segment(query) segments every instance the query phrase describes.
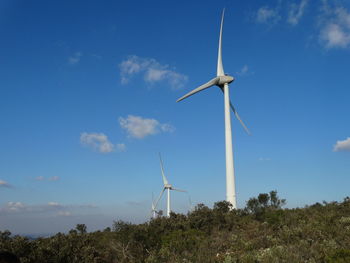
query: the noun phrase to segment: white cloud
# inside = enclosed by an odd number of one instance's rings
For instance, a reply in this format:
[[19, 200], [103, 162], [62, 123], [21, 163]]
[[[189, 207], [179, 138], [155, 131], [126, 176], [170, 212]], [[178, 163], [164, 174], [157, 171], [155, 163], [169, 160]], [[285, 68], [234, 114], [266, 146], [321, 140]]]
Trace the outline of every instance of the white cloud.
[[12, 188], [10, 187], [12, 187], [8, 182], [1, 180], [0, 181], [0, 187]]
[[68, 63], [72, 65], [79, 63], [82, 56], [82, 53], [80, 52], [76, 52], [74, 55], [69, 57], [68, 59]]
[[244, 65], [240, 71], [235, 73], [238, 75], [241, 76], [247, 75], [249, 70], [249, 69], [248, 65]]
[[154, 82], [162, 80], [166, 77], [167, 73], [167, 70], [158, 69], [150, 68], [150, 70], [149, 68], [145, 74], [145, 80], [149, 82]]
[[52, 207], [61, 207], [61, 205], [59, 203], [55, 202], [48, 202], [48, 205]]
[[161, 132], [170, 132], [174, 131], [174, 127], [172, 125], [168, 124], [163, 124], [158, 121], [159, 120], [153, 119], [149, 119], [140, 117], [140, 116], [129, 115], [127, 116], [129, 117], [125, 118], [120, 117], [119, 119], [119, 123], [122, 128], [125, 129], [130, 137], [141, 139], [145, 137], [150, 135], [154, 135]]
[[339, 48], [346, 48], [350, 47], [350, 12], [345, 8], [341, 6], [331, 7], [325, 1], [325, 5], [323, 7], [323, 13], [320, 17], [320, 23], [321, 27], [319, 35], [319, 39], [321, 43], [326, 49]]
[[310, 0], [301, 0], [300, 4], [298, 5], [294, 3], [291, 4], [289, 9], [287, 22], [292, 25], [297, 25], [299, 22], [304, 13], [306, 7], [309, 1]]
[[16, 213], [19, 212], [27, 211], [28, 209], [28, 207], [21, 202], [8, 202], [4, 207], [0, 208], [0, 214]]
[[101, 133], [87, 133], [85, 132], [81, 134], [80, 138], [80, 142], [84, 145], [92, 148], [99, 151], [101, 153], [109, 153], [113, 151], [114, 151], [114, 145], [109, 141], [107, 136], [105, 134]]
[[336, 144], [334, 146], [333, 151], [337, 152], [342, 151], [350, 151], [350, 137], [347, 138], [347, 139], [340, 141], [340, 140], [336, 142]]
[[266, 6], [265, 6], [258, 9], [256, 17], [256, 21], [259, 23], [265, 23], [272, 24], [277, 23], [280, 19], [281, 18], [280, 16], [277, 8], [270, 8]]
[[22, 204], [24, 203], [18, 202], [8, 202], [7, 204], [7, 208], [11, 211], [16, 211], [14, 212], [21, 210], [22, 210], [26, 207]]
[[124, 84], [128, 83], [133, 76], [137, 74], [143, 74], [144, 81], [149, 84], [152, 84], [163, 81], [168, 83], [169, 86], [173, 89], [180, 89], [184, 86], [188, 79], [186, 75], [179, 73], [174, 70], [169, 68], [169, 65], [165, 65], [161, 64], [153, 58], [143, 58], [133, 55], [128, 58], [128, 59], [123, 61], [119, 64], [121, 80], [121, 83]]
[[320, 36], [321, 41], [323, 42], [326, 48], [333, 48], [337, 47], [341, 48], [345, 48], [349, 45], [350, 41], [350, 35], [345, 31], [343, 27], [338, 24], [334, 23], [328, 23], [322, 30]]

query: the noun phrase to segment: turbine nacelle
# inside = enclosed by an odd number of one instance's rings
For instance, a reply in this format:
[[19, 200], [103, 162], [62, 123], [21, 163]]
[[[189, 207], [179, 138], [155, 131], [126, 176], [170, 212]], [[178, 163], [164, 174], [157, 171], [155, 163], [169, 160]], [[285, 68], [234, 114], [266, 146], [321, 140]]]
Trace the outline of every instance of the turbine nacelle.
[[199, 92], [209, 88], [213, 86], [217, 86], [221, 88], [223, 88], [225, 84], [228, 84], [234, 81], [235, 79], [234, 77], [227, 75], [221, 75], [212, 79], [206, 83], [191, 91], [182, 97], [177, 100], [177, 102], [181, 101]]
[[164, 188], [168, 189], [172, 189], [172, 185], [170, 184], [166, 184], [165, 183]]
[[235, 80], [235, 78], [231, 76], [227, 75], [223, 75], [225, 76], [218, 76], [218, 80], [216, 85], [220, 87], [227, 83], [228, 84], [229, 84]]

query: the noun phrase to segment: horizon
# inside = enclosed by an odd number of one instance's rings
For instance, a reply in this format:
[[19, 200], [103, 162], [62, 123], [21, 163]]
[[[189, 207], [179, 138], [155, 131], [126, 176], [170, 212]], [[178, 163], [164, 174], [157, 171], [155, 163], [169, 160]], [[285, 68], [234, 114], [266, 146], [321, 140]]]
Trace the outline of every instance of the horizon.
[[[10, 230], [12, 236], [18, 235], [27, 237], [31, 239], [44, 238], [50, 237], [55, 235], [59, 233], [68, 234], [70, 230], [75, 230], [77, 225], [76, 223], [76, 225], [72, 225], [72, 227], [63, 231], [56, 232], [52, 232], [40, 233], [41, 232], [33, 233], [12, 233]], [[312, 204], [306, 204], [302, 207], [291, 207], [293, 208], [288, 207], [288, 203], [286, 199], [286, 204], [282, 204], [282, 209], [291, 209], [289, 210], [298, 209], [304, 209], [309, 207], [313, 205], [319, 204], [323, 205], [327, 204], [331, 204], [335, 202], [338, 203], [344, 202], [350, 196], [346, 196], [341, 200], [335, 200], [327, 202], [324, 200], [321, 202], [316, 202]], [[109, 228], [113, 231], [113, 224], [118, 221], [120, 221], [117, 219], [112, 221], [110, 225], [105, 226], [101, 228], [97, 228], [92, 230], [89, 229], [89, 225], [87, 225], [83, 222], [79, 222], [87, 227], [87, 233], [92, 233], [98, 231], [103, 231], [107, 228]], [[150, 216], [146, 221], [138, 222], [133, 222], [125, 220], [121, 220], [123, 222], [138, 225], [138, 224], [142, 224], [148, 222], [152, 220]], [[193, 211], [190, 210], [185, 213], [177, 213], [187, 215]], [[165, 213], [162, 209], [163, 215], [161, 216], [157, 216], [157, 218], [160, 217], [165, 217]], [[243, 210], [247, 207], [243, 207], [241, 208], [237, 208], [235, 209], [242, 210]], [[222, 201], [216, 201], [218, 202], [225, 201], [227, 200], [220, 200]], [[5, 231], [9, 229], [3, 229], [5, 230], [1, 230], [1, 231]], [[213, 209], [213, 206], [208, 208]], [[213, 205], [214, 205], [216, 203], [215, 201]], [[198, 205], [197, 203], [195, 206]]]
[[[211, 88], [176, 104], [177, 99], [216, 76], [216, 69], [221, 13], [225, 6], [225, 20], [223, 29], [222, 54], [225, 72], [236, 78], [230, 85], [230, 97], [240, 116], [253, 135], [248, 136], [237, 119], [231, 114], [238, 208], [243, 208], [247, 199], [276, 189], [279, 196], [287, 200], [287, 208], [301, 207], [324, 201], [340, 201], [349, 196], [350, 144], [349, 100], [350, 2], [332, 0], [316, 2], [310, 0], [270, 1], [262, 4], [258, 1], [220, 1], [216, 3], [200, 3], [180, 1], [173, 3], [157, 1], [151, 3], [107, 1], [103, 3], [79, 1], [26, 2], [6, 0], [0, 3], [2, 39], [0, 57], [4, 66], [0, 72], [1, 145], [0, 160], [0, 231], [33, 235], [41, 233], [67, 232], [78, 224], [86, 224], [89, 231], [111, 227], [114, 219], [138, 223], [149, 221], [153, 194], [156, 199], [163, 187], [158, 155], [161, 151], [166, 178], [174, 187], [187, 190], [188, 194], [172, 192], [172, 208], [175, 213], [187, 213], [191, 204], [203, 203], [210, 207], [216, 202], [225, 199], [225, 165], [224, 100], [219, 88]], [[158, 208], [165, 211], [165, 194]]]

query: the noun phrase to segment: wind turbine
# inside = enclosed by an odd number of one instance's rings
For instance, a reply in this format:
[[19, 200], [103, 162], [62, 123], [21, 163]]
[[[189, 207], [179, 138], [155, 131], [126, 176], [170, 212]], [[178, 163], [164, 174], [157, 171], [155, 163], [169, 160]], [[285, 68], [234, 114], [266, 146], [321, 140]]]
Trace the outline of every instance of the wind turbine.
[[230, 108], [245, 130], [249, 135], [250, 133], [245, 124], [244, 124], [230, 100], [229, 93], [229, 84], [233, 82], [235, 78], [224, 73], [223, 65], [222, 60], [222, 32], [224, 19], [224, 15], [225, 9], [224, 9], [222, 14], [220, 30], [219, 41], [218, 53], [217, 70], [217, 76], [208, 82], [204, 84], [193, 90], [177, 100], [177, 102], [185, 99], [194, 94], [213, 86], [218, 86], [224, 94], [224, 101], [225, 123], [225, 133], [226, 155], [226, 200], [232, 204], [232, 208], [237, 209], [235, 188], [234, 165], [233, 157], [232, 140], [231, 119], [230, 112]]
[[189, 199], [189, 212], [193, 212], [194, 210], [193, 204], [190, 196], [188, 197]]
[[156, 211], [156, 206], [154, 202], [154, 198], [153, 193], [152, 191], [152, 201], [151, 212], [151, 216], [152, 218], [156, 218], [156, 217], [158, 213], [157, 209]]
[[[154, 210], [155, 210], [157, 205], [163, 194], [166, 189], [167, 191], [167, 212], [166, 216], [169, 217], [170, 217], [171, 208], [170, 204], [170, 191], [172, 190], [180, 192], [187, 192], [187, 191], [174, 188], [168, 181], [166, 177], [165, 176], [163, 164], [161, 157], [161, 156], [159, 153], [161, 172], [162, 173], [163, 185], [164, 185], [162, 190], [154, 206]], [[153, 210], [153, 205], [152, 208]]]

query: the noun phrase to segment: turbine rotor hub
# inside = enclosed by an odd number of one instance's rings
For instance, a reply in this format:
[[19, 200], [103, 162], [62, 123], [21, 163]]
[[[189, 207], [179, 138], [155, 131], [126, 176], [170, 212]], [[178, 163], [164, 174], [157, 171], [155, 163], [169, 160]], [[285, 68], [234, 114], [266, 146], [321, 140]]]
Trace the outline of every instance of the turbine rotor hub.
[[218, 86], [222, 86], [227, 83], [228, 84], [234, 81], [235, 79], [234, 77], [227, 75], [223, 75], [225, 76], [219, 76], [219, 79], [217, 84]]

